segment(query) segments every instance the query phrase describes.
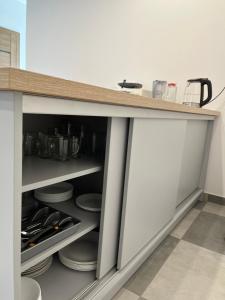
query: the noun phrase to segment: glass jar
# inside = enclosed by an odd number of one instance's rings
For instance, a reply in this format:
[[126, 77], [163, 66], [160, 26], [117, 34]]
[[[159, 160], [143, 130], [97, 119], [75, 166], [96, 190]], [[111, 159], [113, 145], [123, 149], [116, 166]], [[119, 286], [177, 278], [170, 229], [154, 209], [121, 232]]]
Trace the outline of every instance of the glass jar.
[[171, 101], [175, 102], [176, 100], [177, 88], [176, 83], [168, 83], [167, 87], [165, 100], [170, 101]]
[[164, 99], [165, 97], [166, 89], [167, 85], [167, 81], [157, 80], [155, 80], [154, 82], [153, 80], [152, 96], [153, 98], [158, 99]]

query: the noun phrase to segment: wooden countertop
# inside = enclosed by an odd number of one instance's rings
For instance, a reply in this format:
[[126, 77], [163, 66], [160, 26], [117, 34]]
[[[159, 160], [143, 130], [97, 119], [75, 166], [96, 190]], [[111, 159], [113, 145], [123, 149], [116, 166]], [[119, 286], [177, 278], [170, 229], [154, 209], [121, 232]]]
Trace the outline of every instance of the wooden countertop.
[[177, 112], [189, 113], [214, 116], [221, 114], [217, 111], [200, 108], [196, 108], [190, 107], [180, 104], [158, 100], [154, 100], [147, 97], [139, 96], [90, 85], [45, 75], [40, 74], [18, 69], [10, 68], [0, 68], [0, 91], [14, 91], [26, 94], [38, 95], [48, 97], [54, 97], [74, 100], [107, 104], [126, 106], [137, 108], [142, 108], [162, 110]]

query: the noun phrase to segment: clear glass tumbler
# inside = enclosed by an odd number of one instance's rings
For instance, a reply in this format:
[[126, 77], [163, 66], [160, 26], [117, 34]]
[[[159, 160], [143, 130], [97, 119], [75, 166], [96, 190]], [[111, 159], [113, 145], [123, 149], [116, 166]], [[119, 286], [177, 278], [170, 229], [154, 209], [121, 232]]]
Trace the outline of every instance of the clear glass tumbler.
[[54, 137], [54, 153], [53, 155], [54, 159], [64, 161], [68, 159], [69, 159], [69, 141], [68, 137], [58, 136], [56, 137]]

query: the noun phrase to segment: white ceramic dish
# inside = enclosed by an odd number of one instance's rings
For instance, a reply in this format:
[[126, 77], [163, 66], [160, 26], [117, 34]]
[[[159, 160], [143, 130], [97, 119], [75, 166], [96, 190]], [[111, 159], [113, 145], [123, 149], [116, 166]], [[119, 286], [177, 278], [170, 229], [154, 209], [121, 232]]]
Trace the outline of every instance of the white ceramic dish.
[[25, 271], [24, 270], [24, 274], [26, 272], [30, 272], [41, 269], [43, 267], [47, 264], [50, 259], [50, 257], [49, 257], [44, 260], [33, 266]]
[[100, 212], [101, 210], [102, 199], [102, 195], [97, 193], [87, 193], [89, 194], [84, 194], [77, 197], [76, 200], [76, 205], [81, 208], [88, 211], [96, 212]]
[[93, 263], [87, 265], [77, 264], [70, 260], [64, 257], [59, 255], [59, 259], [63, 265], [71, 269], [78, 271], [82, 271], [86, 272], [96, 270], [97, 266], [97, 262]]
[[21, 291], [21, 299], [24, 300], [42, 300], [40, 284], [39, 286], [38, 282], [33, 279], [26, 277], [22, 277], [21, 280], [21, 286], [22, 284]]
[[42, 261], [34, 266], [28, 269], [22, 273], [22, 276], [26, 276], [30, 278], [34, 278], [43, 274], [51, 267], [53, 261], [53, 257], [51, 256], [46, 259]]
[[89, 239], [81, 239], [77, 241], [76, 241], [68, 246], [59, 251], [59, 258], [62, 263], [63, 264], [67, 267], [74, 270], [85, 271], [90, 271], [95, 270], [97, 266], [97, 262], [98, 244], [97, 240]]
[[35, 198], [41, 201], [49, 203], [55, 203], [65, 201], [71, 199], [73, 195], [73, 185], [69, 183], [65, 182], [60, 182], [62, 183], [59, 183], [51, 185], [35, 190], [34, 194]]
[[96, 261], [97, 257], [97, 253], [98, 247], [97, 242], [86, 240], [77, 240], [68, 246], [59, 251], [63, 256], [73, 261], [81, 263], [88, 264], [93, 262]]

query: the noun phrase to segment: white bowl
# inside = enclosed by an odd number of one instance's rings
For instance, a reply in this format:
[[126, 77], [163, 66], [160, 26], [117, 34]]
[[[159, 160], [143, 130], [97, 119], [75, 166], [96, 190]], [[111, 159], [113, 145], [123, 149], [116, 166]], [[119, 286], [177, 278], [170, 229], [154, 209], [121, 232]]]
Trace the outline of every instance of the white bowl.
[[22, 277], [21, 280], [21, 286], [22, 284], [21, 291], [21, 299], [24, 300], [42, 300], [40, 284], [39, 286], [38, 282], [33, 279], [26, 277]]

